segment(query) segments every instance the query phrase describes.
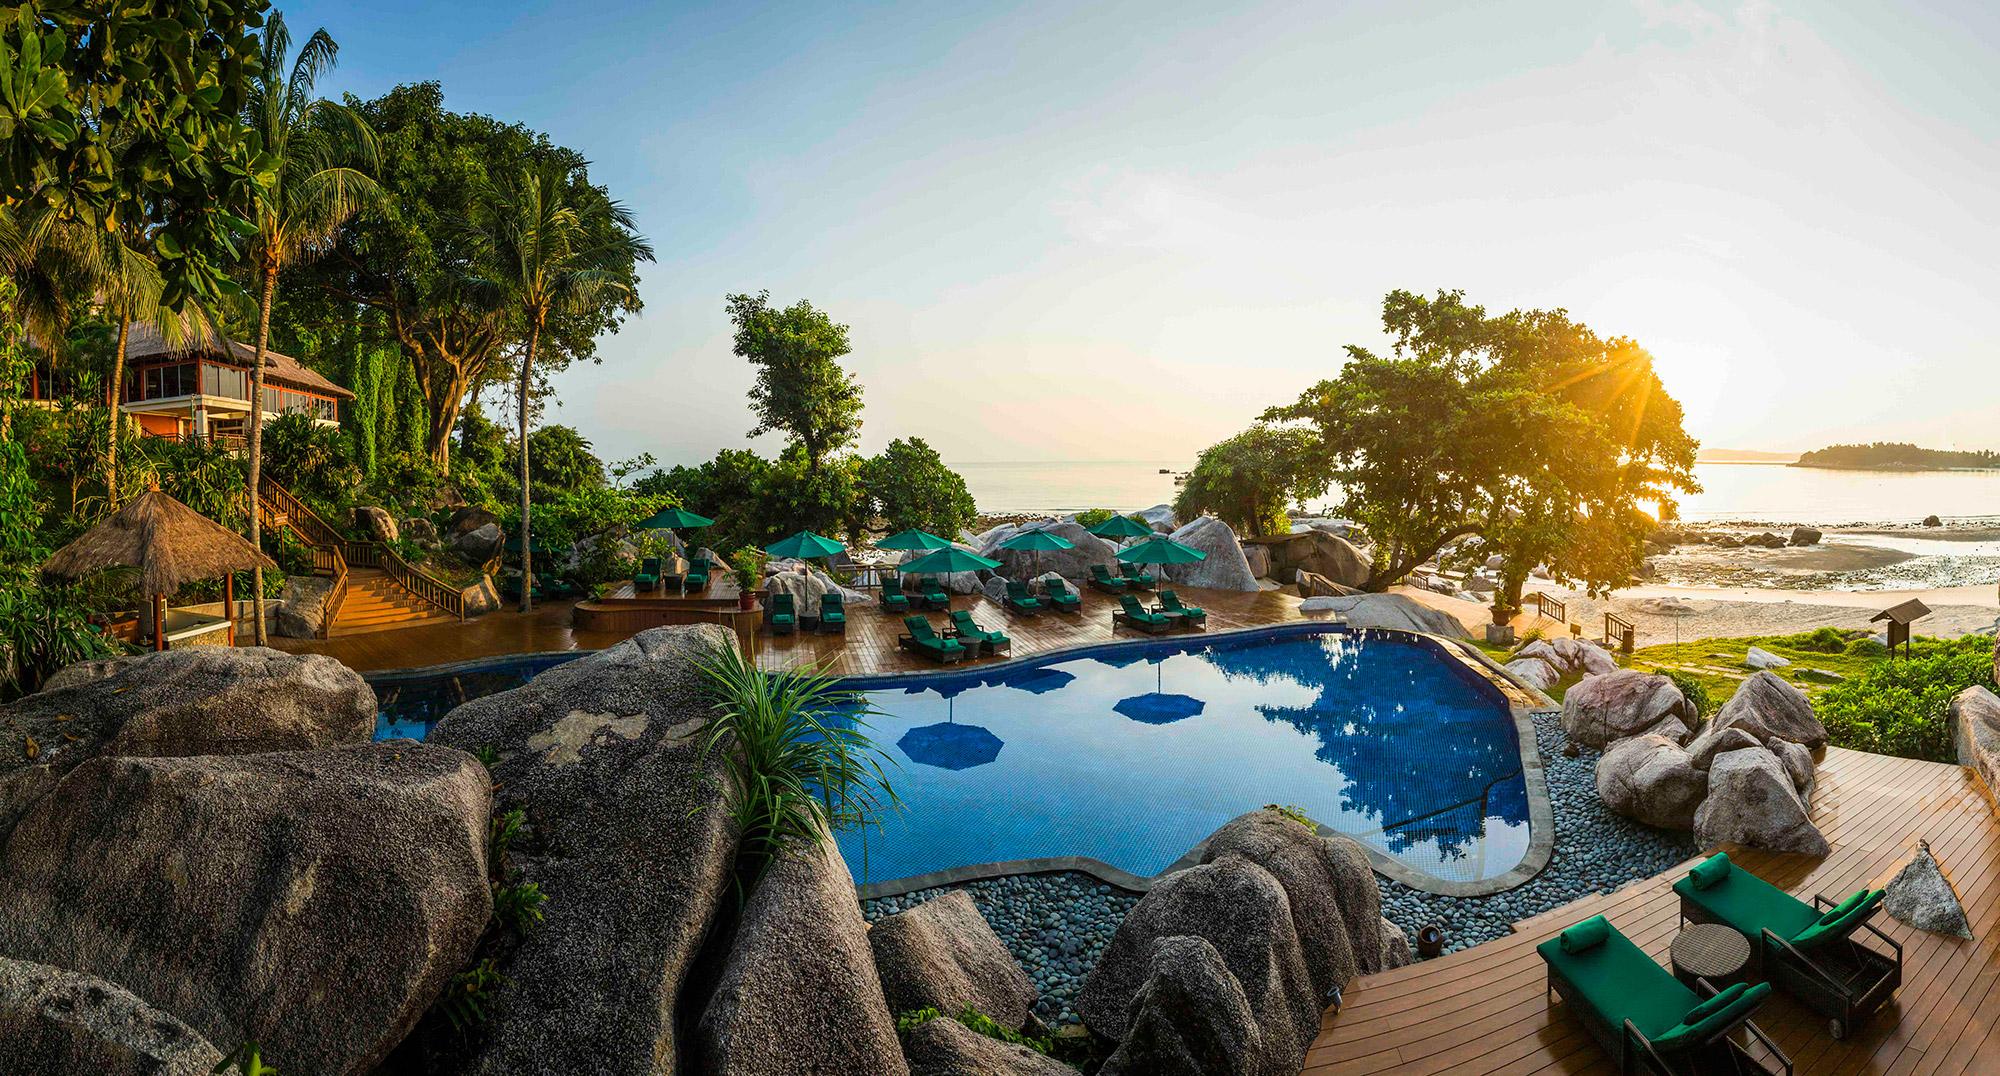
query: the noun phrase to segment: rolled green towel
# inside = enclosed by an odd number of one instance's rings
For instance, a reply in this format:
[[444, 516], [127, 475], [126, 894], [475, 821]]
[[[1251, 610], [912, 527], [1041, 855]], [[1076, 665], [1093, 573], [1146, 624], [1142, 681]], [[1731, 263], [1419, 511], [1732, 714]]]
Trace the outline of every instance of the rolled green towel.
[[1563, 931], [1560, 936], [1560, 946], [1565, 953], [1574, 954], [1585, 951], [1604, 942], [1610, 931], [1610, 925], [1604, 916], [1597, 915], [1583, 921]]
[[1690, 876], [1694, 888], [1698, 890], [1706, 890], [1724, 879], [1731, 870], [1731, 863], [1726, 853], [1718, 853], [1691, 869]]

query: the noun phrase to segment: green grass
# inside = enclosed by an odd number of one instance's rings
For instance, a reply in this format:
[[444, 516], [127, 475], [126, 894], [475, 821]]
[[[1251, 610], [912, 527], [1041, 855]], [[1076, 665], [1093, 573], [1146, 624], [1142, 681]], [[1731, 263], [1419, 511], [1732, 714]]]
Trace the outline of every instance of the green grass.
[[[1623, 663], [1628, 667], [1652, 671], [1676, 669], [1703, 684], [1718, 705], [1732, 696], [1738, 684], [1754, 672], [1744, 662], [1752, 645], [1791, 660], [1794, 664], [1770, 671], [1813, 696], [1837, 680], [1812, 675], [1809, 670], [1824, 671], [1845, 679], [1860, 677], [1886, 659], [1883, 652], [1865, 643], [1854, 647], [1852, 638], [1835, 632], [1842, 640], [1840, 653], [1829, 652], [1830, 638], [1823, 631], [1796, 635], [1717, 638], [1639, 648]], [[1723, 669], [1740, 675], [1733, 676], [1711, 670]]]

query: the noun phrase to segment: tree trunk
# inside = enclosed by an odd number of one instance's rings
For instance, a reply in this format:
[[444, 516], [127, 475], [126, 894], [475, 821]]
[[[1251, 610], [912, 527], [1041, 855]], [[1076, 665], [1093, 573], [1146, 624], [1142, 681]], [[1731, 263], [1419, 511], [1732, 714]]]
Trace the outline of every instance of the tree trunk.
[[529, 428], [529, 397], [532, 373], [537, 353], [540, 323], [532, 318], [518, 386], [520, 514], [521, 578], [520, 612], [526, 613], [532, 610], [529, 454], [528, 440]]
[[117, 451], [122, 422], [122, 413], [120, 402], [130, 324], [130, 306], [121, 303], [119, 327], [109, 392], [110, 420], [106, 454], [106, 479], [108, 504], [114, 510], [119, 507], [119, 493], [117, 471]]
[[[275, 294], [278, 267], [275, 262], [266, 259], [261, 268], [262, 275], [258, 329], [252, 369], [248, 445], [249, 536], [252, 546], [261, 550], [261, 460], [266, 351], [268, 344], [270, 316]], [[262, 566], [253, 566], [252, 571], [252, 587], [254, 642], [258, 647], [269, 645], [263, 602], [265, 590]]]

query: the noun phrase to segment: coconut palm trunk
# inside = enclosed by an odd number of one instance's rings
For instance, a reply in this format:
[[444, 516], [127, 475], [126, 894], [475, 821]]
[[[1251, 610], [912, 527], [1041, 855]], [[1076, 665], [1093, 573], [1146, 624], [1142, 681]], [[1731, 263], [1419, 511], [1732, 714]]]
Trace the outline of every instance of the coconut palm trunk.
[[[252, 544], [261, 550], [261, 459], [266, 354], [269, 336], [270, 314], [275, 295], [278, 267], [275, 260], [267, 258], [262, 267], [258, 329], [251, 374], [251, 406], [249, 418], [248, 447], [249, 536]], [[252, 568], [252, 592], [254, 639], [257, 646], [268, 646], [267, 628], [264, 610], [264, 583], [262, 567]]]
[[531, 505], [529, 447], [529, 398], [533, 368], [537, 355], [541, 324], [538, 318], [532, 317], [518, 385], [520, 463], [519, 467], [520, 499], [521, 594], [519, 611], [526, 613], [532, 610], [530, 509]]
[[121, 303], [118, 333], [110, 384], [108, 389], [109, 425], [106, 448], [106, 481], [108, 506], [114, 510], [119, 507], [120, 497], [117, 469], [117, 453], [122, 424], [121, 394], [132, 313], [130, 303]]

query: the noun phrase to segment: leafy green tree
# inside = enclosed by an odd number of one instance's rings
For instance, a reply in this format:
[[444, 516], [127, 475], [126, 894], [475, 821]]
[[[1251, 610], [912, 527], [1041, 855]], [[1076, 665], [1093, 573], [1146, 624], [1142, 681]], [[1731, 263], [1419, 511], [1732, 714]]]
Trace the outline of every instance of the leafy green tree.
[[1652, 372], [1650, 357], [1628, 339], [1599, 337], [1560, 311], [1518, 311], [1496, 317], [1464, 302], [1461, 292], [1441, 292], [1433, 299], [1398, 290], [1385, 297], [1383, 321], [1395, 348], [1386, 358], [1354, 345], [1339, 375], [1310, 387], [1295, 403], [1267, 411], [1266, 421], [1297, 423], [1318, 441], [1312, 456], [1317, 478], [1343, 489], [1343, 512], [1364, 523], [1378, 544], [1368, 590], [1383, 590], [1451, 545], [1476, 536], [1483, 551], [1499, 550], [1509, 566], [1495, 607], [1516, 604], [1529, 567], [1544, 560], [1561, 576], [1601, 589], [1629, 580], [1649, 520], [1640, 508], [1655, 501], [1670, 512], [1675, 491], [1691, 491], [1695, 443], [1681, 427], [1681, 411]]
[[[352, 109], [314, 96], [316, 80], [336, 62], [337, 46], [323, 29], [315, 31], [287, 65], [292, 40], [281, 15], [272, 14], [263, 34], [261, 63], [244, 111], [244, 120], [273, 166], [274, 180], [253, 195], [250, 260], [258, 288], [258, 321], [252, 367], [248, 446], [249, 493], [253, 503], [261, 496], [262, 436], [266, 353], [269, 345], [271, 314], [281, 270], [288, 264], [310, 260], [322, 254], [344, 224], [380, 195], [369, 173], [375, 165], [375, 142], [367, 125]], [[259, 646], [268, 643], [263, 603], [254, 603], [254, 639]], [[260, 543], [261, 517], [253, 510], [250, 514], [251, 543]], [[262, 567], [253, 569], [253, 592], [262, 593]]]
[[878, 455], [862, 462], [860, 469], [861, 485], [874, 513], [882, 518], [891, 532], [914, 528], [954, 538], [977, 520], [977, 507], [962, 477], [945, 465], [938, 454], [921, 438], [895, 439]]
[[754, 500], [764, 532], [757, 544], [762, 544], [804, 529], [827, 535], [845, 534], [853, 541], [866, 531], [868, 513], [861, 483], [859, 460], [846, 455], [825, 461], [815, 469], [802, 449], [790, 447], [767, 469]]
[[276, 166], [268, 142], [260, 144], [238, 119], [252, 97], [265, 57], [255, 30], [264, 23], [265, 0], [206, 0], [202, 5], [152, 0], [42, 0], [6, 8], [0, 26], [0, 206], [50, 208], [63, 218], [108, 231], [147, 231], [163, 259], [163, 302], [179, 310], [191, 300], [219, 301], [239, 292], [229, 276], [240, 238], [252, 230], [244, 216], [258, 187], [271, 183]]
[[605, 487], [606, 481], [604, 464], [592, 451], [592, 446], [574, 427], [563, 425], [547, 425], [532, 431], [528, 440], [530, 448], [530, 474], [537, 495], [579, 489]]
[[749, 436], [778, 431], [803, 452], [807, 472], [818, 473], [828, 458], [853, 444], [861, 427], [862, 389], [838, 360], [849, 352], [848, 329], [803, 300], [781, 310], [770, 306], [768, 290], [757, 295], [735, 294], [727, 297], [727, 309], [735, 327], [734, 352], [759, 368], [749, 399], [759, 422]]
[[492, 305], [514, 310], [523, 345], [517, 389], [520, 457], [520, 540], [522, 565], [521, 612], [532, 607], [530, 512], [530, 394], [541, 340], [553, 314], [589, 311], [605, 295], [622, 295], [636, 303], [636, 262], [652, 260], [651, 247], [633, 231], [629, 211], [596, 188], [574, 189], [569, 167], [559, 164], [524, 170], [507, 182], [485, 188], [469, 224], [475, 243], [476, 291], [492, 297]]
[[1258, 537], [1280, 533], [1287, 525], [1286, 506], [1325, 491], [1326, 477], [1311, 461], [1317, 440], [1305, 430], [1260, 424], [1204, 450], [1175, 501], [1175, 512], [1181, 519], [1192, 519], [1204, 513], [1211, 513], [1241, 532]]
[[681, 465], [641, 477], [633, 483], [633, 489], [639, 493], [672, 495], [680, 506], [715, 519], [714, 525], [697, 533], [701, 544], [720, 550], [765, 544], [766, 522], [761, 516], [761, 502], [773, 464], [747, 449], [722, 449], [714, 458], [696, 466]]

